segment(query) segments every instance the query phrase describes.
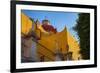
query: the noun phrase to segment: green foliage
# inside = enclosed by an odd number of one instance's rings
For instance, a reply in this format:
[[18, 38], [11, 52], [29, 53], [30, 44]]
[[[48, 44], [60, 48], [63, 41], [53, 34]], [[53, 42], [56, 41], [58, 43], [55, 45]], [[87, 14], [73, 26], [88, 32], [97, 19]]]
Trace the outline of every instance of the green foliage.
[[78, 18], [76, 26], [74, 28], [75, 32], [76, 30], [79, 36], [80, 42], [80, 48], [81, 48], [80, 52], [82, 56], [83, 59], [90, 59], [90, 14], [88, 13], [80, 13], [79, 16], [79, 18]]

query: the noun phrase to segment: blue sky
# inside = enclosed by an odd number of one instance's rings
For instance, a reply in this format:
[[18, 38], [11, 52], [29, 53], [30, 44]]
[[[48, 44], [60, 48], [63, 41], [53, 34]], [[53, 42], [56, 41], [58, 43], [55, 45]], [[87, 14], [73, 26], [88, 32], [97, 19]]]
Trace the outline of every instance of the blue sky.
[[54, 26], [54, 28], [56, 28], [58, 32], [62, 31], [64, 28], [66, 26], [69, 32], [78, 40], [78, 35], [77, 34], [73, 29], [73, 28], [76, 24], [76, 20], [78, 19], [78, 13], [72, 12], [63, 12], [49, 11], [45, 11], [31, 10], [22, 10], [22, 12], [31, 18], [35, 20], [37, 20], [37, 19], [41, 22], [43, 21], [41, 20], [48, 19], [49, 20], [52, 26]]

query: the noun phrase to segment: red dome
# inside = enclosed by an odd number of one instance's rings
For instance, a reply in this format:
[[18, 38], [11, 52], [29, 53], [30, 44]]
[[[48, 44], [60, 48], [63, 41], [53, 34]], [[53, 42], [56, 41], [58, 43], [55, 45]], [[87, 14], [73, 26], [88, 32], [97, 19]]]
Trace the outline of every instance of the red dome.
[[51, 31], [55, 33], [58, 31], [51, 25], [48, 25], [46, 24], [41, 26], [45, 29], [43, 30], [47, 30], [45, 31], [49, 32]]

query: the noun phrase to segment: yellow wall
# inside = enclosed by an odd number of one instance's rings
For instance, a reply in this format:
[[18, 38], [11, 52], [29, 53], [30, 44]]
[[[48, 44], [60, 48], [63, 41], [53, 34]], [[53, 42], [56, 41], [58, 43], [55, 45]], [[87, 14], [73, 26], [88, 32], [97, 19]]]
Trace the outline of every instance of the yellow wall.
[[80, 48], [78, 43], [74, 37], [68, 32], [67, 31], [68, 37], [69, 50], [73, 52], [73, 59], [75, 60], [79, 59], [77, 58], [80, 57], [79, 50], [80, 52]]
[[29, 17], [24, 14], [24, 13], [21, 13], [21, 32], [25, 34], [29, 34], [28, 33], [32, 27], [32, 22], [29, 18]]
[[[77, 60], [79, 56], [79, 49], [80, 51], [79, 47], [78, 42], [76, 42], [75, 38], [71, 36], [69, 32], [68, 32], [66, 28], [62, 31], [60, 32], [55, 33], [57, 34], [45, 35], [42, 33], [41, 37], [41, 41], [40, 39], [39, 42], [50, 50], [55, 53], [57, 47], [56, 46], [56, 42], [58, 42], [58, 47], [61, 48], [62, 48], [62, 52], [64, 55], [67, 51], [65, 50], [67, 49], [66, 46], [68, 43], [69, 47], [69, 51], [73, 52], [73, 56], [72, 54], [74, 60]], [[55, 56], [53, 56], [50, 52], [45, 49], [42, 49], [44, 48], [40, 46], [36, 49], [38, 49], [38, 51], [47, 56], [55, 60]], [[39, 56], [41, 56], [40, 54]]]

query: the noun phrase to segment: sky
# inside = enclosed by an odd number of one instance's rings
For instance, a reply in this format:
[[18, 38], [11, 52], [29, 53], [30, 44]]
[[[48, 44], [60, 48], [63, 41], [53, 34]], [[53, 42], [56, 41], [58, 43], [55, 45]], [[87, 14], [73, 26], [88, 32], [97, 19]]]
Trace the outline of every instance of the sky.
[[62, 31], [65, 27], [66, 26], [68, 30], [72, 35], [73, 36], [75, 37], [78, 42], [78, 37], [77, 32], [73, 30], [73, 28], [76, 24], [76, 20], [78, 19], [78, 13], [74, 12], [62, 12], [58, 11], [60, 12], [56, 11], [58, 12], [54, 11], [46, 11], [32, 10], [22, 10], [23, 13], [36, 21], [37, 19], [41, 22], [43, 21], [41, 20], [48, 19], [49, 20], [51, 25], [55, 28], [56, 28], [58, 32]]

